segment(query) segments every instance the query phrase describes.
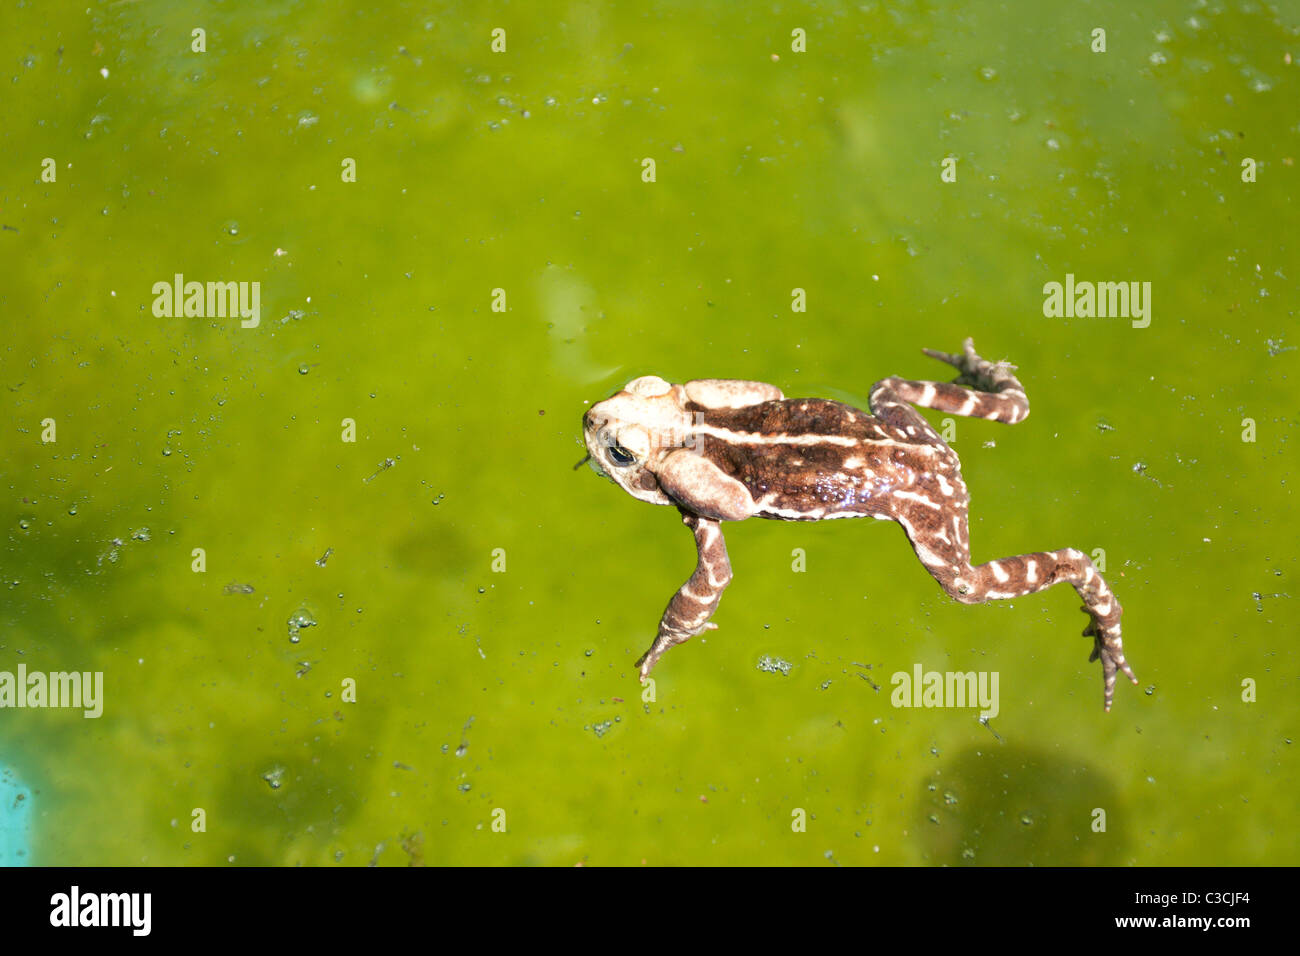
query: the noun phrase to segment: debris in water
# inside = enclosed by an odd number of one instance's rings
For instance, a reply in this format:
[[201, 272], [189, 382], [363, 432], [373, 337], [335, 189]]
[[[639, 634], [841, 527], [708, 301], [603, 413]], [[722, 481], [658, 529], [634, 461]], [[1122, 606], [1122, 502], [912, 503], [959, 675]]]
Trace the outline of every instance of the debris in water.
[[454, 753], [458, 757], [462, 756], [467, 752], [468, 746], [468, 732], [475, 720], [475, 716], [471, 715], [463, 727], [462, 732], [462, 739], [460, 744]]
[[1252, 598], [1254, 599], [1257, 612], [1262, 612], [1264, 608], [1262, 603], [1263, 599], [1282, 598], [1288, 598], [1291, 596], [1287, 593], [1277, 593], [1279, 592], [1265, 594], [1257, 591], [1252, 593]]
[[991, 718], [983, 716], [978, 718], [979, 722], [983, 725], [993, 734], [995, 738], [1001, 742], [1003, 739], [991, 726], [990, 722]]
[[779, 657], [775, 658], [765, 654], [760, 657], [757, 664], [757, 668], [762, 671], [772, 673], [780, 672], [783, 676], [788, 676], [793, 666], [790, 662], [784, 660]]
[[392, 458], [387, 458], [380, 463], [375, 472], [368, 477], [363, 479], [363, 483], [368, 483], [376, 477], [382, 472], [387, 470], [395, 465], [400, 458], [396, 459]]

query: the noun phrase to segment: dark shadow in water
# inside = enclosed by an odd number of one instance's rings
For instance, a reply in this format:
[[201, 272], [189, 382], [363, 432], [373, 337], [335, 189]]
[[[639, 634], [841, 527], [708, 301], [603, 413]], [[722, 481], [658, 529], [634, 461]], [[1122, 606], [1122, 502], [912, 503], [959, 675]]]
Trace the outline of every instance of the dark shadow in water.
[[[376, 761], [355, 761], [363, 766], [358, 773], [348, 755], [325, 753], [326, 760], [282, 753], [265, 755], [252, 769], [246, 764], [232, 763], [233, 770], [212, 783], [221, 798], [213, 801], [218, 817], [225, 812], [232, 816], [224, 825], [213, 825], [213, 813], [209, 810], [209, 831], [222, 841], [215, 852], [218, 860], [233, 856], [239, 866], [276, 866], [310, 864], [347, 844], [347, 826], [362, 804]], [[211, 866], [209, 857], [199, 861]]]
[[[935, 865], [996, 866], [1089, 866], [1122, 864], [1129, 841], [1125, 820], [1127, 815], [1109, 778], [1095, 767], [1048, 753], [994, 743], [987, 747], [962, 751], [921, 782], [914, 827], [928, 863]], [[1106, 832], [1094, 832], [1095, 810], [1104, 810]]]

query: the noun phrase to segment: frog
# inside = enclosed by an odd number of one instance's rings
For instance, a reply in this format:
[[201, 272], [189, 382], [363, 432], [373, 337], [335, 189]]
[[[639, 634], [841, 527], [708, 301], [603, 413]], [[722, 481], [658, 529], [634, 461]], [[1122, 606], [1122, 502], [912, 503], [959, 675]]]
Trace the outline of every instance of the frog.
[[869, 389], [869, 412], [836, 400], [786, 397], [776, 385], [747, 380], [697, 379], [674, 385], [655, 375], [638, 376], [613, 395], [588, 407], [583, 415], [583, 438], [592, 468], [639, 501], [676, 508], [695, 541], [696, 569], [668, 602], [652, 645], [635, 663], [643, 685], [667, 650], [718, 627], [711, 619], [733, 577], [722, 524], [754, 517], [782, 521], [815, 521], [865, 517], [894, 522], [902, 528], [918, 560], [948, 595], [964, 605], [1019, 598], [1064, 582], [1074, 587], [1090, 620], [1082, 635], [1094, 639], [1089, 662], [1101, 661], [1105, 712], [1111, 709], [1118, 674], [1138, 683], [1122, 649], [1121, 604], [1086, 552], [1075, 548], [1031, 552], [972, 565], [968, 529], [969, 494], [956, 452], [913, 406], [1009, 425], [1025, 421], [1030, 405], [1013, 364], [980, 358], [969, 336], [957, 354], [922, 348], [923, 353], [958, 370], [951, 383], [886, 377]]

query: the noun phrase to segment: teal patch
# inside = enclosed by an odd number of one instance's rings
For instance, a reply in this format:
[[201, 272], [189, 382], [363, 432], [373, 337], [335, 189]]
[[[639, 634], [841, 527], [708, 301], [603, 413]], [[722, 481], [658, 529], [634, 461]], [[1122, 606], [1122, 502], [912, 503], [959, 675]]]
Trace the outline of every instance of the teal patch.
[[30, 824], [32, 800], [31, 791], [23, 785], [14, 772], [0, 763], [0, 866], [30, 866]]

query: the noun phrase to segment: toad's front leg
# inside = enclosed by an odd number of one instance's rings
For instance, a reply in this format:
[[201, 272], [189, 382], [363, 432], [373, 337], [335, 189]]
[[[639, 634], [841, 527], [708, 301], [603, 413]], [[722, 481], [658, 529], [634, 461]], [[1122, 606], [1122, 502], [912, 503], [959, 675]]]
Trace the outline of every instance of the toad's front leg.
[[670, 648], [717, 626], [709, 621], [719, 603], [722, 593], [731, 581], [732, 574], [724, 539], [719, 522], [680, 508], [684, 522], [694, 533], [698, 556], [697, 566], [692, 576], [671, 599], [661, 619], [657, 636], [651, 647], [637, 662], [643, 683], [660, 658]]

